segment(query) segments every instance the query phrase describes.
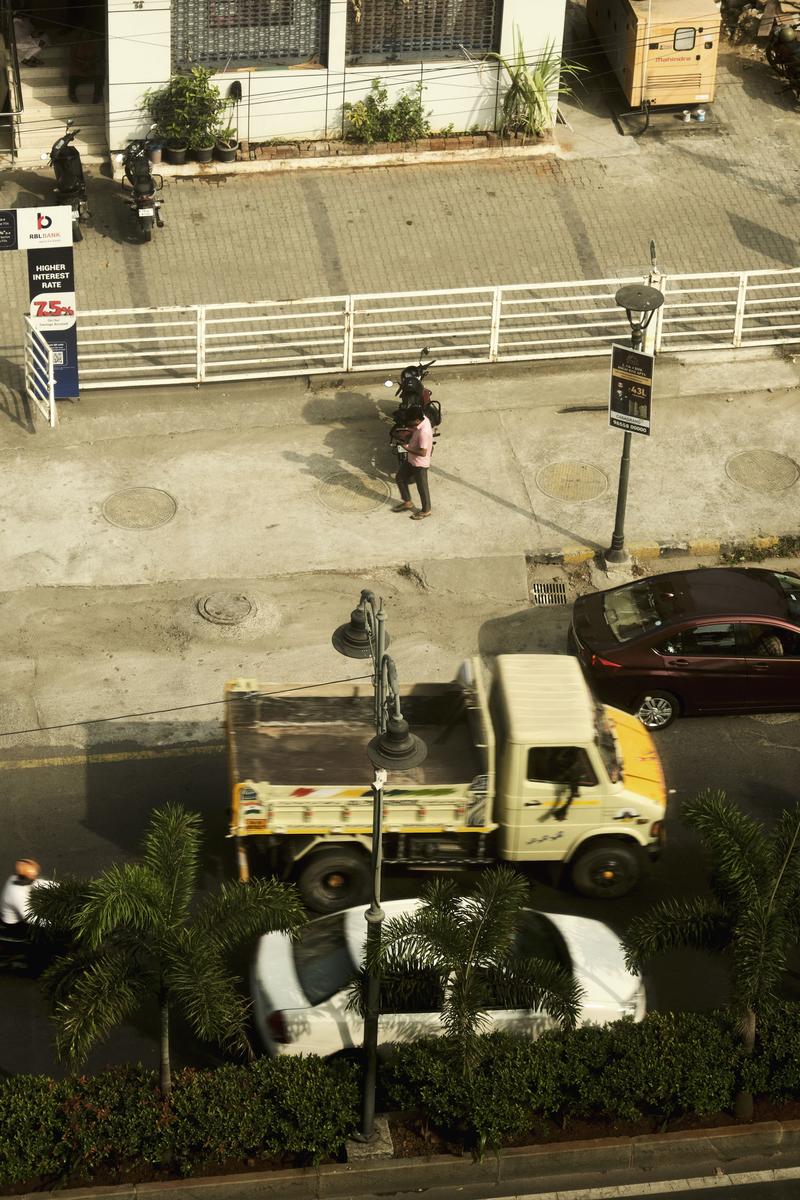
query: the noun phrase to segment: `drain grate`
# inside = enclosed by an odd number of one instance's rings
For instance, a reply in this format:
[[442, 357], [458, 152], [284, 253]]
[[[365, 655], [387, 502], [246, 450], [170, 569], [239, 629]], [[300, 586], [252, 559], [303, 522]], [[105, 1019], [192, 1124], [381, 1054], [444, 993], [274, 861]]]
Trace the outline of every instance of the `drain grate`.
[[553, 582], [537, 582], [532, 585], [531, 594], [532, 604], [538, 606], [567, 605], [566, 586], [565, 582], [555, 581]]

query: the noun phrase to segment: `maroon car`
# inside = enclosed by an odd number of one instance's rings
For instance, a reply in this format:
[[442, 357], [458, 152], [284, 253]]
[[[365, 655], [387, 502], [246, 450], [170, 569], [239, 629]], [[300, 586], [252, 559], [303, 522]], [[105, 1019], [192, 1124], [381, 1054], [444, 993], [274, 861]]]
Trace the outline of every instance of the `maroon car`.
[[575, 602], [568, 646], [580, 659], [598, 697], [610, 704], [636, 713], [650, 730], [665, 728], [677, 715], [800, 709], [800, 574], [756, 568], [716, 568], [673, 572], [645, 578], [606, 591], [582, 596]]

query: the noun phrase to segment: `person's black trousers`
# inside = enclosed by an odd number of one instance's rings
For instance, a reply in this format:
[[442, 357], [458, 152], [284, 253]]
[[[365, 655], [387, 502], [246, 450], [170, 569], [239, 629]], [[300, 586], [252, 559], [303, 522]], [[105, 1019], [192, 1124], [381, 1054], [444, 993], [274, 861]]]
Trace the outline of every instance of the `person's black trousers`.
[[419, 492], [422, 511], [431, 511], [431, 504], [428, 483], [428, 467], [417, 467], [411, 464], [406, 459], [400, 466], [395, 478], [403, 502], [411, 502], [410, 484], [415, 483]]

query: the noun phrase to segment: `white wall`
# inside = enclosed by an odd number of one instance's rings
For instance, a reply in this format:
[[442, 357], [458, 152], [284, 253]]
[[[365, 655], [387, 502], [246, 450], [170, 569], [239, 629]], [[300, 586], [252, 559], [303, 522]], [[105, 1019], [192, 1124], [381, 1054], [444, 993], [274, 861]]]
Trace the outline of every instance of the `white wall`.
[[[346, 7], [340, 0], [331, 0], [329, 47], [330, 68], [284, 67], [229, 71], [214, 77], [224, 96], [233, 80], [241, 81], [243, 98], [236, 115], [240, 139], [254, 140], [337, 138], [342, 134], [342, 101], [354, 102], [368, 93], [372, 78], [379, 77], [393, 99], [423, 78], [423, 102], [434, 130], [452, 126], [457, 131], [494, 127], [498, 87], [497, 64], [454, 59], [423, 62], [420, 76], [420, 63], [380, 64], [344, 69]], [[108, 100], [109, 145], [115, 150], [145, 131], [148, 121], [138, 110], [138, 103], [146, 89], [166, 84], [170, 75], [170, 0], [142, 0], [142, 9], [131, 10], [136, 0], [109, 0], [109, 45]], [[504, 0], [500, 52], [512, 55], [514, 27], [519, 28], [529, 60], [551, 41], [557, 53], [561, 51], [566, 0]]]

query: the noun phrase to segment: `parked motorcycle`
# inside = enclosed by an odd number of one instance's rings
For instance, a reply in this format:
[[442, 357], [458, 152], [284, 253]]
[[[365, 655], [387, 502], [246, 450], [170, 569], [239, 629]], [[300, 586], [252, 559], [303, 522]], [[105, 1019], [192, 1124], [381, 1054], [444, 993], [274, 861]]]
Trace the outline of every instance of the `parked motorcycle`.
[[45, 152], [41, 156], [42, 160], [49, 162], [54, 171], [56, 183], [55, 193], [59, 204], [69, 205], [72, 212], [73, 241], [78, 242], [82, 240], [81, 222], [90, 219], [84, 176], [80, 153], [73, 143], [80, 130], [72, 128], [74, 122], [72, 117], [66, 121], [65, 133], [52, 145], [49, 155]]
[[143, 242], [151, 242], [154, 223], [161, 229], [164, 224], [160, 211], [162, 202], [155, 194], [163, 189], [163, 177], [153, 174], [149, 156], [150, 144], [149, 137], [132, 141], [122, 155], [117, 155], [117, 161], [123, 164], [124, 172], [123, 189], [128, 183], [131, 191], [129, 206], [136, 215]]
[[795, 100], [800, 102], [800, 25], [780, 24], [777, 20], [773, 25], [765, 50], [766, 57], [773, 70], [786, 81], [785, 90], [789, 90], [793, 93]]
[[[432, 398], [431, 390], [424, 386], [424, 381], [436, 359], [422, 361], [429, 352], [428, 347], [423, 347], [418, 363], [408, 365], [401, 371], [399, 384], [395, 393], [400, 402], [392, 415], [392, 425], [389, 435], [390, 442], [396, 451], [401, 462], [406, 461], [406, 449], [402, 435], [407, 428], [406, 423], [408, 408], [419, 406], [430, 422], [433, 430], [434, 445], [439, 436], [442, 419], [441, 405]], [[385, 387], [395, 387], [395, 380], [385, 380]]]

